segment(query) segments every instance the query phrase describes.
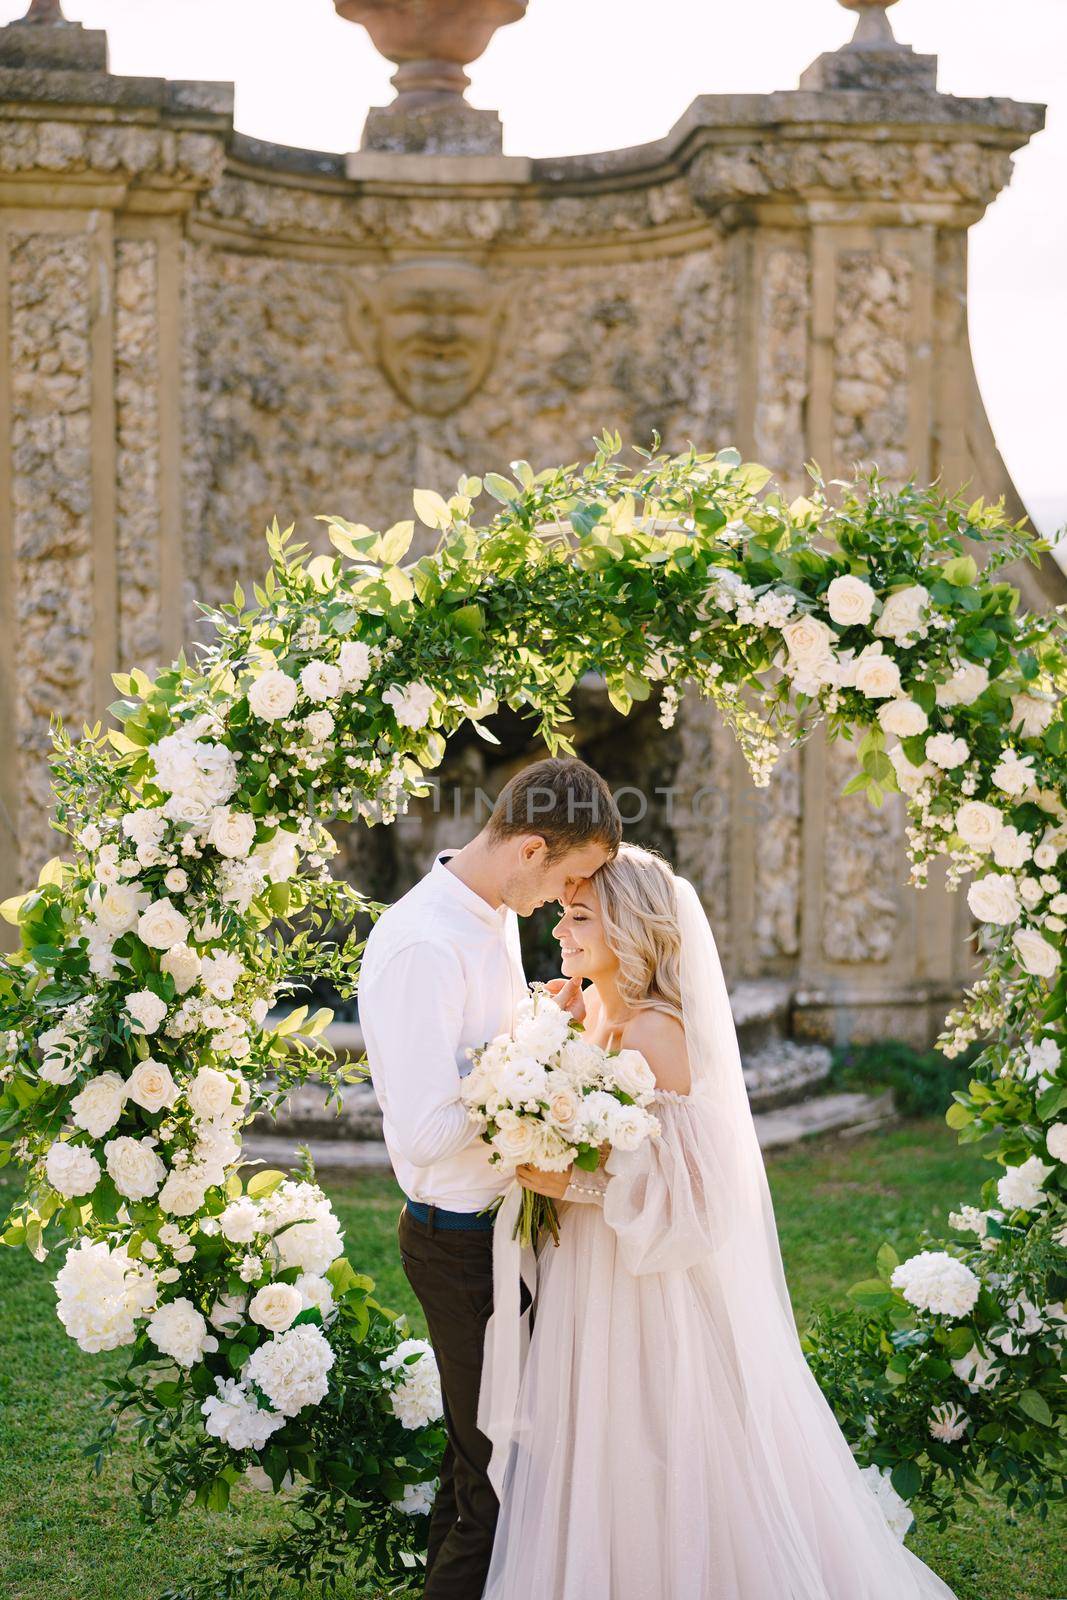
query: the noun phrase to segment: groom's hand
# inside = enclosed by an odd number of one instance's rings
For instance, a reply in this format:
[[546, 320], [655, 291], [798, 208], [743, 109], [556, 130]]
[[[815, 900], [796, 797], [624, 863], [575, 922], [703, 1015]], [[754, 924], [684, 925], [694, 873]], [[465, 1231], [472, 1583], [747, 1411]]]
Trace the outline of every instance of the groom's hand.
[[581, 977], [573, 977], [568, 979], [561, 978], [550, 981], [546, 986], [560, 1008], [568, 1012], [576, 1023], [581, 1023], [585, 1020], [586, 1010]]
[[520, 1165], [516, 1170], [516, 1178], [523, 1187], [553, 1200], [562, 1199], [570, 1182], [573, 1169], [569, 1167], [563, 1172], [548, 1172], [531, 1165]]

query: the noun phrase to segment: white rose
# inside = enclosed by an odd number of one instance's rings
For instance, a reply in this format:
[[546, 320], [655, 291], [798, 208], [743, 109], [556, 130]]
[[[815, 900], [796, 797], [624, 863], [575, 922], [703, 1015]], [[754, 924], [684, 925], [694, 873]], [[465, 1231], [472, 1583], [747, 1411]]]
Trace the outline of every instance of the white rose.
[[265, 720], [274, 721], [287, 717], [295, 706], [298, 694], [296, 682], [280, 669], [270, 669], [257, 678], [247, 692], [248, 705], [253, 714]]
[[254, 842], [256, 827], [255, 819], [250, 815], [233, 811], [221, 806], [213, 811], [207, 837], [209, 841], [220, 854], [232, 858], [243, 858], [247, 856]]
[[185, 942], [189, 932], [189, 921], [172, 903], [168, 897], [164, 897], [150, 904], [138, 919], [137, 929], [139, 938], [150, 947], [165, 950]]
[[642, 1053], [632, 1049], [623, 1049], [610, 1057], [606, 1065], [606, 1070], [615, 1086], [639, 1103], [645, 1104], [655, 1088], [655, 1076]]
[[127, 1080], [127, 1098], [152, 1114], [174, 1104], [179, 1092], [169, 1069], [164, 1063], [149, 1057], [139, 1063]]
[[119, 1120], [126, 1095], [126, 1082], [117, 1072], [107, 1071], [90, 1080], [70, 1104], [71, 1115], [75, 1125], [85, 1130], [95, 1138], [99, 1138]]
[[190, 1368], [202, 1359], [204, 1354], [218, 1349], [218, 1341], [208, 1333], [206, 1320], [189, 1299], [180, 1297], [160, 1307], [149, 1320], [146, 1329], [148, 1335], [159, 1350], [183, 1367]]
[[623, 1106], [616, 1101], [614, 1110], [609, 1116], [608, 1138], [614, 1149], [627, 1152], [636, 1150], [651, 1133], [655, 1123], [639, 1106]]
[[971, 883], [967, 897], [969, 908], [980, 921], [1000, 925], [1008, 925], [1018, 920], [1021, 912], [1015, 881], [1011, 876], [999, 873], [989, 873]]
[[1039, 697], [1024, 693], [1011, 696], [1012, 714], [1010, 727], [1020, 729], [1024, 737], [1039, 737], [1049, 726], [1055, 713], [1055, 701], [1051, 698]]
[[939, 733], [927, 739], [925, 748], [927, 757], [942, 769], [950, 770], [962, 764], [969, 757], [969, 746], [963, 737], [954, 737], [947, 733]]
[[207, 1120], [229, 1113], [233, 1109], [234, 1083], [226, 1074], [210, 1067], [201, 1067], [186, 1088], [186, 1100], [192, 1110], [202, 1119]]
[[161, 970], [171, 977], [179, 994], [185, 994], [198, 979], [201, 969], [201, 958], [191, 947], [184, 943], [177, 943], [167, 950], [161, 960]]
[[1008, 869], [1015, 869], [1023, 866], [1032, 854], [1032, 839], [1030, 835], [1017, 829], [1009, 824], [1002, 824], [992, 846], [993, 859], [998, 866]]
[[239, 1328], [244, 1319], [244, 1314], [247, 1303], [247, 1296], [224, 1293], [214, 1303], [208, 1315], [208, 1321], [218, 1332], [231, 1333]]
[[244, 968], [239, 956], [234, 952], [225, 951], [213, 956], [204, 956], [202, 963], [201, 975], [204, 988], [217, 1000], [228, 1000], [233, 997], [234, 985], [243, 973]]
[[155, 1032], [167, 1014], [167, 1003], [150, 990], [141, 990], [128, 995], [125, 1002], [125, 1008], [141, 1032], [147, 1035]]
[[273, 838], [257, 845], [253, 853], [253, 860], [272, 882], [284, 882], [293, 876], [299, 866], [299, 851], [297, 836], [288, 830], [278, 830]]
[[922, 614], [929, 601], [928, 591], [921, 585], [916, 584], [895, 591], [886, 598], [881, 613], [872, 630], [877, 637], [888, 637], [901, 644], [905, 643], [913, 636], [920, 636], [926, 632]]
[[1019, 757], [1015, 751], [1007, 750], [991, 775], [992, 782], [1007, 795], [1016, 797], [1026, 792], [1036, 782], [1031, 757]]
[[122, 1136], [107, 1142], [104, 1148], [107, 1170], [119, 1193], [127, 1198], [135, 1200], [148, 1198], [156, 1193], [166, 1176], [166, 1168], [153, 1147], [153, 1141]]
[[881, 645], [873, 645], [865, 648], [852, 664], [850, 675], [852, 685], [867, 698], [878, 699], [899, 696], [902, 689], [899, 668], [896, 662], [884, 653]]
[[344, 688], [351, 689], [357, 687], [366, 680], [370, 672], [370, 654], [369, 647], [361, 641], [345, 641], [340, 647], [339, 662]]
[[183, 868], [172, 868], [164, 875], [164, 886], [172, 893], [184, 893], [188, 888], [188, 875]]
[[107, 887], [104, 894], [95, 900], [92, 907], [96, 922], [110, 936], [117, 937], [133, 929], [148, 901], [147, 894], [128, 883], [116, 883]]
[[382, 698], [384, 703], [392, 707], [399, 725], [418, 730], [427, 724], [435, 699], [435, 693], [426, 683], [417, 681], [405, 686], [393, 685], [384, 692]]
[[1061, 1163], [1067, 1163], [1067, 1122], [1061, 1122], [1053, 1125], [1047, 1130], [1046, 1139], [1046, 1144], [1049, 1155]]
[[833, 657], [834, 632], [826, 623], [809, 614], [804, 614], [785, 624], [780, 630], [790, 658], [794, 663], [805, 667], [825, 662]]
[[66, 1198], [88, 1195], [95, 1187], [101, 1175], [100, 1165], [87, 1146], [60, 1140], [51, 1145], [46, 1160], [46, 1177], [51, 1186]]
[[863, 580], [853, 575], [842, 575], [833, 579], [826, 592], [826, 603], [829, 614], [834, 622], [842, 626], [865, 624], [870, 621], [876, 596], [872, 587]]
[[303, 1307], [302, 1297], [295, 1285], [278, 1282], [265, 1285], [255, 1293], [249, 1305], [248, 1312], [250, 1319], [273, 1333], [280, 1333], [288, 1329]]
[[318, 711], [310, 714], [304, 721], [304, 727], [313, 744], [321, 745], [330, 738], [335, 728], [335, 720], [329, 711]]
[[90, 823], [83, 826], [76, 836], [79, 842], [85, 850], [92, 852], [98, 849], [102, 841], [102, 836], [100, 830], [95, 824]]
[[557, 1128], [566, 1133], [574, 1124], [578, 1111], [578, 1096], [569, 1086], [559, 1085], [548, 1089], [548, 1115]]
[[923, 708], [911, 699], [893, 699], [886, 702], [878, 708], [879, 722], [886, 733], [899, 738], [911, 737], [926, 731], [928, 724], [928, 718]]
[[984, 852], [992, 849], [996, 842], [1004, 825], [1003, 814], [994, 807], [979, 801], [968, 801], [958, 808], [955, 819], [955, 830], [970, 848]]
[[935, 692], [937, 704], [943, 708], [963, 704], [971, 704], [985, 691], [989, 683], [988, 669], [977, 663], [969, 661], [956, 661], [954, 665], [953, 675], [945, 682], [937, 685]]
[[1060, 952], [1037, 931], [1028, 927], [1013, 931], [1012, 939], [1018, 959], [1025, 971], [1037, 977], [1050, 978], [1058, 971], [1060, 963]]
[[171, 820], [189, 825], [197, 834], [206, 828], [212, 809], [203, 798], [196, 795], [172, 794], [168, 798], [163, 807], [166, 816]]
[[305, 665], [300, 674], [300, 683], [305, 693], [311, 700], [319, 702], [335, 698], [339, 693], [341, 686], [341, 673], [338, 667], [320, 660], [313, 660]]

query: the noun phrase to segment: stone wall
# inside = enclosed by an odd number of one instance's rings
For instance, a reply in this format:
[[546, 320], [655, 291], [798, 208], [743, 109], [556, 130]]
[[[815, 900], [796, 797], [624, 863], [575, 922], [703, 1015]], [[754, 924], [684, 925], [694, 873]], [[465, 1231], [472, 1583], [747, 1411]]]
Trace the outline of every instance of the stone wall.
[[[940, 473], [1023, 510], [997, 453], [973, 376], [966, 329], [966, 232], [1010, 177], [1010, 155], [1041, 126], [1041, 108], [937, 95], [926, 67], [906, 90], [836, 88], [835, 67], [796, 92], [700, 98], [663, 141], [638, 149], [547, 161], [367, 151], [350, 159], [271, 146], [234, 134], [227, 86], [110, 77], [95, 44], [82, 69], [28, 63], [0, 29], [0, 727], [9, 754], [0, 771], [0, 878], [10, 894], [48, 857], [48, 713], [74, 724], [104, 713], [117, 665], [159, 666], [198, 632], [197, 599], [216, 603], [263, 568], [262, 529], [275, 516], [317, 540], [316, 511], [381, 525], [408, 514], [414, 484], [449, 491], [460, 472], [581, 458], [604, 426], [642, 443], [657, 431], [668, 447], [737, 445], [800, 493], [813, 457], [829, 477], [875, 463], [893, 480]], [[936, 887], [919, 897], [907, 889], [899, 810], [840, 801], [851, 751], [816, 740], [786, 758], [768, 790], [754, 793], [729, 736], [710, 707], [686, 702], [669, 734], [651, 709], [625, 729], [588, 685], [577, 733], [585, 753], [616, 781], [665, 790], [633, 832], [666, 850], [702, 890], [733, 977], [774, 976], [796, 987], [799, 1026], [822, 1031], [928, 1033], [967, 968], [965, 911]], [[348, 859], [378, 895], [401, 888], [433, 850], [474, 824], [421, 807], [386, 838], [355, 836]], [[514, 727], [497, 758], [461, 746], [449, 769], [491, 789], [535, 750]], [[1064, 581], [1053, 565], [1020, 575], [1029, 605], [1063, 599]]]

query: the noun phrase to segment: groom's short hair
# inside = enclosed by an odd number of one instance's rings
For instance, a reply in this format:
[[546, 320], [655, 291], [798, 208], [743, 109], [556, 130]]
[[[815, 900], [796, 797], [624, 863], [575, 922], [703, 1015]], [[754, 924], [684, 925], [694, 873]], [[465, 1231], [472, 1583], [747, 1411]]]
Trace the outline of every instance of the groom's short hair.
[[622, 838], [622, 819], [608, 786], [600, 775], [578, 758], [547, 758], [523, 768], [506, 783], [498, 796], [486, 830], [496, 839], [534, 833], [544, 838], [550, 861], [588, 843], [599, 843], [614, 857]]

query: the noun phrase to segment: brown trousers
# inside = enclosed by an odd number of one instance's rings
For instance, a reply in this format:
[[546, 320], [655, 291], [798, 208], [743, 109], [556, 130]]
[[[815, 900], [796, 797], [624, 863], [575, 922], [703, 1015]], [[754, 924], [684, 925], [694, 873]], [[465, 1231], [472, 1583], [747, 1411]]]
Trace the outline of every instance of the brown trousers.
[[429, 1530], [425, 1600], [480, 1600], [488, 1571], [498, 1511], [497, 1498], [487, 1476], [491, 1445], [476, 1425], [485, 1329], [492, 1311], [492, 1231], [442, 1231], [412, 1218], [405, 1207], [398, 1226], [399, 1247], [406, 1276], [423, 1309], [440, 1373], [448, 1440]]

